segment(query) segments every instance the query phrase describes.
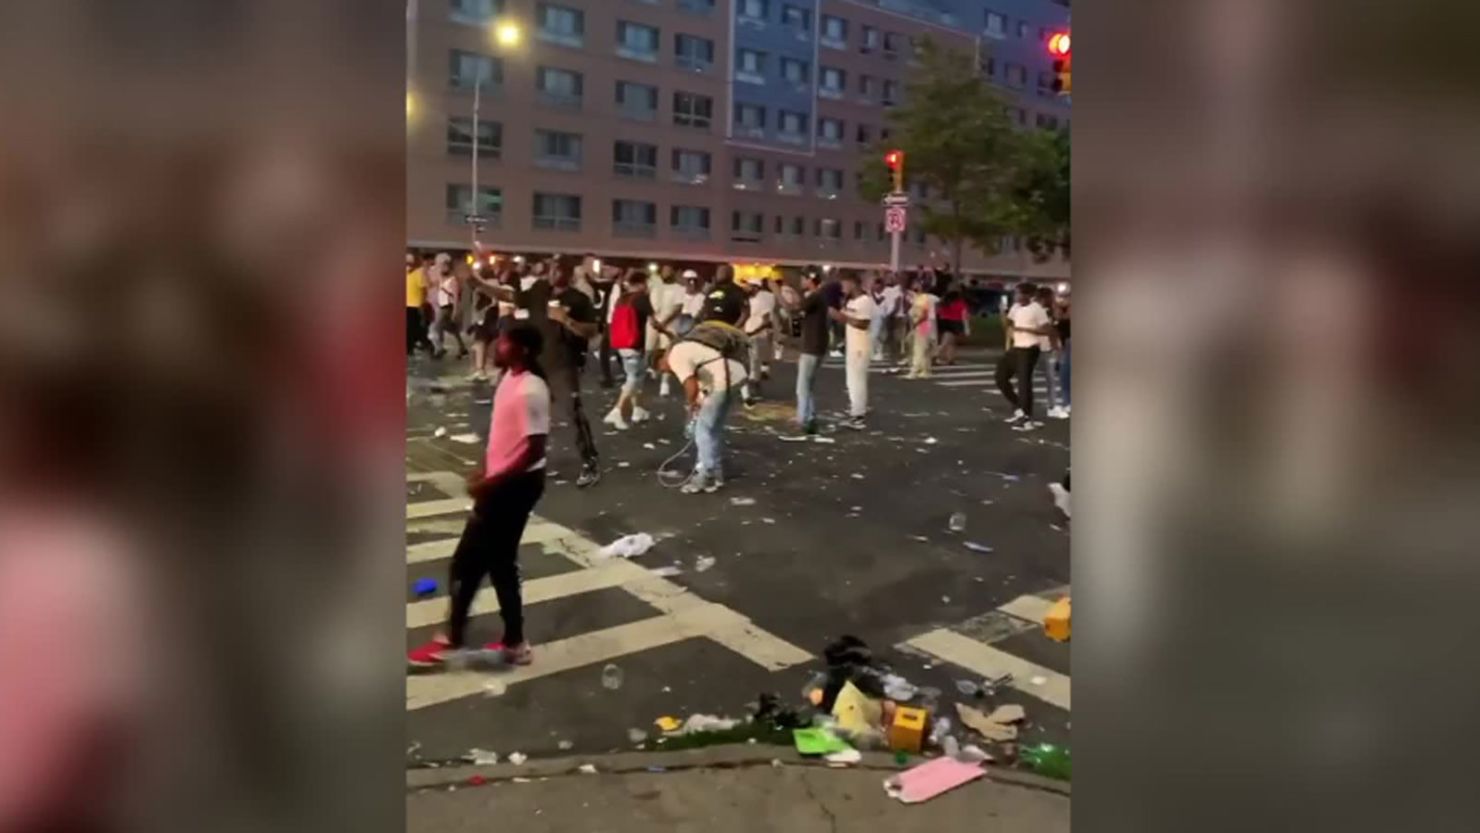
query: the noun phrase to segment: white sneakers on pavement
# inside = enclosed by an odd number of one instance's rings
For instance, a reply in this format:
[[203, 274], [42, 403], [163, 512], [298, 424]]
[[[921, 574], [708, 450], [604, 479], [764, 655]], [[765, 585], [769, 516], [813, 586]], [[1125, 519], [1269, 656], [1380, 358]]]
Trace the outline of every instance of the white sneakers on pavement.
[[1056, 406], [1049, 409], [1047, 413], [1047, 416], [1054, 419], [1067, 419], [1071, 417], [1068, 409], [1062, 406]]
[[647, 422], [651, 417], [651, 413], [640, 407], [634, 406], [631, 416], [631, 424], [637, 424]]
[[1014, 424], [1026, 419], [1026, 415], [1022, 409], [1016, 409], [1013, 415], [1005, 420], [1009, 424]]
[[[607, 414], [603, 420], [604, 423], [619, 430], [626, 430], [630, 427], [628, 423], [622, 415], [619, 409], [615, 408]], [[634, 420], [636, 417], [636, 410], [634, 410]]]

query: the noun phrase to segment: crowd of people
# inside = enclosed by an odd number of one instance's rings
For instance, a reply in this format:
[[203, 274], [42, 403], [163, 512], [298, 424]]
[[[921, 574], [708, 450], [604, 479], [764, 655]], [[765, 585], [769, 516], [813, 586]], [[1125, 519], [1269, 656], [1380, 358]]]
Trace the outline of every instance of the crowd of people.
[[[797, 356], [795, 392], [798, 440], [820, 431], [814, 393], [819, 369], [828, 356], [844, 359], [848, 411], [840, 426], [859, 431], [867, 426], [869, 375], [876, 365], [907, 370], [906, 379], [929, 378], [934, 367], [956, 363], [959, 341], [969, 335], [970, 309], [964, 289], [947, 271], [923, 267], [908, 275], [840, 273], [833, 280], [828, 269], [806, 269], [795, 286], [773, 273], [737, 279], [733, 268], [722, 264], [704, 273], [657, 264], [623, 269], [589, 255], [572, 264], [558, 257], [534, 260], [476, 252], [474, 257], [407, 253], [406, 355], [445, 359], [450, 336], [461, 359], [470, 359], [469, 381], [495, 386], [487, 450], [482, 468], [467, 479], [475, 506], [452, 558], [449, 621], [443, 632], [407, 655], [412, 667], [438, 667], [464, 646], [468, 610], [485, 574], [494, 585], [504, 623], [504, 638], [485, 647], [510, 664], [527, 664], [532, 657], [523, 633], [517, 554], [524, 527], [543, 493], [552, 417], [568, 425], [582, 464], [575, 485], [588, 489], [601, 479], [598, 450], [584, 404], [581, 378], [595, 366], [600, 388], [618, 391], [602, 422], [620, 432], [653, 418], [645, 399], [648, 382], [657, 380], [657, 398], [671, 396], [675, 382], [686, 407], [685, 436], [695, 447], [696, 467], [679, 487], [684, 494], [710, 494], [724, 487], [725, 422], [736, 399], [752, 408], [760, 401], [773, 364], [793, 348]], [[1049, 416], [1069, 416], [1070, 335], [1068, 299], [1024, 283], [1002, 317], [1007, 345], [997, 367], [996, 382], [1014, 411], [1007, 419], [1017, 431], [1035, 430], [1033, 377], [1040, 370], [1048, 378]], [[1055, 501], [1068, 512], [1068, 474], [1055, 488]], [[600, 361], [587, 361], [594, 347]]]

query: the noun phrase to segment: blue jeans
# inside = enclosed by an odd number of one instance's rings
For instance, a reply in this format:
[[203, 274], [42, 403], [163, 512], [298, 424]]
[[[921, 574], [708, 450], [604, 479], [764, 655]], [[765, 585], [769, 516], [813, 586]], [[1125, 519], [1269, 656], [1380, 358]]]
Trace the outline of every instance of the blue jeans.
[[622, 388], [625, 393], [631, 394], [637, 392], [641, 386], [644, 371], [643, 352], [633, 349], [622, 349], [618, 351], [625, 377]]
[[694, 438], [697, 450], [697, 473], [717, 477], [722, 476], [723, 435], [724, 424], [730, 405], [729, 391], [715, 391], [707, 396], [700, 407], [695, 424]]
[[817, 369], [821, 360], [820, 356], [801, 354], [798, 361], [796, 392], [797, 400], [797, 420], [804, 427], [815, 419], [815, 407], [813, 391]]
[[1061, 404], [1067, 407], [1071, 406], [1071, 341], [1065, 341], [1060, 355], [1059, 372], [1059, 392]]

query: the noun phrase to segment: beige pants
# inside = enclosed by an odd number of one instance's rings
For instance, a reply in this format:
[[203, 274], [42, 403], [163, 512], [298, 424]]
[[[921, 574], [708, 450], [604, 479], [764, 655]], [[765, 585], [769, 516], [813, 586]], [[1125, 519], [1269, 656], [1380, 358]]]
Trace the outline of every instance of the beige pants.
[[916, 329], [912, 334], [912, 352], [911, 375], [921, 377], [931, 377], [931, 362], [934, 351], [934, 338], [927, 334], [922, 334]]

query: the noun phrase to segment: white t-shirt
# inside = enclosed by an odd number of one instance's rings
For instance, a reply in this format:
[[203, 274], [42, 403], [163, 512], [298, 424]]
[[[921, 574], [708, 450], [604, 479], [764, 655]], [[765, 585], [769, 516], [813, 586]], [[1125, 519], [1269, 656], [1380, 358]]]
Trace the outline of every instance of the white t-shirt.
[[449, 274], [440, 278], [438, 282], [437, 301], [438, 306], [453, 306], [457, 299], [458, 279], [455, 275]]
[[749, 299], [749, 315], [744, 326], [744, 331], [748, 334], [754, 334], [769, 321], [776, 307], [776, 298], [774, 293], [767, 288], [763, 288]]
[[1016, 305], [1009, 310], [1008, 317], [1014, 326], [1013, 337], [1014, 348], [1045, 347], [1052, 342], [1048, 337], [1032, 333], [1023, 332], [1023, 328], [1045, 328], [1052, 322], [1045, 309], [1035, 301], [1023, 305]]
[[[726, 382], [725, 370], [718, 351], [706, 345], [690, 341], [683, 341], [674, 345], [666, 354], [672, 371], [680, 383], [697, 374], [701, 391], [710, 392]], [[746, 380], [746, 367], [738, 361], [729, 359], [728, 387], [736, 387]]]
[[[846, 334], [845, 341], [847, 353], [857, 356], [871, 356], [872, 349], [869, 329], [860, 329], [849, 323], [845, 327]], [[845, 302], [844, 308], [845, 314], [851, 319], [860, 319], [871, 322], [877, 307], [872, 297], [865, 292]]]
[[[485, 455], [485, 476], [500, 474], [509, 468], [525, 451], [531, 436], [549, 435], [550, 426], [550, 391], [546, 383], [533, 373], [523, 372], [505, 376], [498, 386], [493, 403], [488, 445]], [[546, 459], [542, 457], [528, 467], [527, 472], [546, 467]]]
[[885, 287], [881, 292], [880, 306], [882, 314], [886, 317], [891, 317], [900, 314], [901, 308], [902, 291], [898, 285], [891, 285]]
[[649, 299], [653, 309], [653, 314], [648, 323], [646, 340], [648, 349], [653, 350], [666, 348], [670, 338], [662, 335], [657, 330], [657, 323], [673, 316], [680, 310], [683, 302], [684, 288], [676, 283], [665, 283], [660, 280], [651, 280], [649, 284]]
[[702, 311], [706, 298], [704, 292], [684, 293], [681, 310], [682, 314], [687, 315], [697, 319]]

